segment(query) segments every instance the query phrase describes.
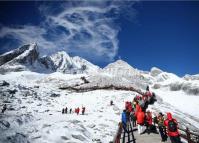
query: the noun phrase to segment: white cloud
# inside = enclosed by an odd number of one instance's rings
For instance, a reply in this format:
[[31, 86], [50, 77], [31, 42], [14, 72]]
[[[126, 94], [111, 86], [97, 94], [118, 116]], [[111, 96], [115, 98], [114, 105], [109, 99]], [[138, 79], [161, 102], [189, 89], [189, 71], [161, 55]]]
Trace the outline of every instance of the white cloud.
[[[118, 50], [118, 37], [119, 27], [114, 24], [114, 19], [119, 13], [122, 8], [123, 4], [119, 3], [107, 2], [99, 2], [95, 3], [87, 2], [82, 2], [76, 3], [71, 2], [69, 3], [61, 3], [58, 7], [54, 6], [44, 5], [40, 6], [39, 9], [44, 18], [44, 22], [41, 22], [40, 26], [28, 25], [22, 26], [17, 28], [5, 27], [1, 28], [0, 33], [0, 38], [8, 36], [18, 40], [22, 44], [37, 42], [43, 54], [50, 54], [56, 51], [60, 51], [64, 50], [70, 54], [82, 56], [94, 61], [96, 60], [101, 61], [105, 60], [108, 61], [112, 61], [117, 54]], [[111, 12], [112, 16], [107, 14]], [[44, 52], [48, 51], [48, 53]]]

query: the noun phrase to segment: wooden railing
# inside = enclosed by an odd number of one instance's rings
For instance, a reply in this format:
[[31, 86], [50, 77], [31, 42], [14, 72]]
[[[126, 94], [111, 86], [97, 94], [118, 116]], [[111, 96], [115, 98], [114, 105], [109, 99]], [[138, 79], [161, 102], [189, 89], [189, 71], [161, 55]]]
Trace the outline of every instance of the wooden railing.
[[[126, 131], [123, 131], [122, 123], [120, 122], [119, 121], [118, 128], [116, 134], [113, 139], [114, 140], [109, 143], [120, 143], [122, 137], [122, 143], [127, 143], [125, 142], [132, 143], [130, 142], [136, 143], [135, 139], [136, 140], [133, 133], [134, 130], [132, 126], [132, 123], [129, 121], [127, 124], [127, 129], [128, 133], [124, 132]], [[122, 135], [123, 132], [123, 137]], [[127, 137], [127, 139], [125, 138]], [[126, 135], [127, 133], [127, 136]]]
[[199, 143], [199, 134], [193, 132], [189, 130], [188, 126], [186, 129], [180, 128], [179, 129], [181, 133], [180, 132], [180, 136], [184, 139], [187, 140], [188, 143]]
[[[179, 129], [181, 138], [185, 139], [188, 143], [199, 143], [199, 134], [195, 133], [192, 131], [190, 131], [188, 127], [185, 129], [181, 128], [177, 128]], [[114, 140], [109, 143], [120, 143], [121, 137], [122, 137], [122, 133], [124, 133], [123, 131], [122, 124], [123, 123], [119, 122], [118, 127], [116, 134], [113, 139]], [[122, 143], [125, 143], [125, 135], [123, 135]], [[131, 126], [131, 131], [133, 132], [132, 128]], [[133, 142], [135, 143], [135, 139], [136, 140], [135, 138]]]
[[121, 136], [123, 128], [122, 129], [122, 124], [123, 123], [119, 122], [117, 131], [115, 136], [114, 137], [112, 142], [109, 143], [120, 143]]

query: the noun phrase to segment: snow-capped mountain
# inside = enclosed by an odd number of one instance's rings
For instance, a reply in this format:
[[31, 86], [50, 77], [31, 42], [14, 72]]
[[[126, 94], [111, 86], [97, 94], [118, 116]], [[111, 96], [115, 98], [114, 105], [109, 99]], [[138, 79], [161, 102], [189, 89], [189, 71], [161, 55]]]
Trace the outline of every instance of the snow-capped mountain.
[[33, 65], [37, 60], [39, 56], [39, 53], [37, 49], [37, 45], [35, 44], [27, 44], [29, 45], [25, 45], [19, 48], [6, 53], [2, 55], [0, 55], [0, 73], [2, 73], [14, 71], [20, 71], [27, 70], [28, 67], [33, 66]]
[[39, 61], [42, 64], [48, 69], [52, 70], [53, 71], [61, 72], [70, 74], [83, 73], [97, 72], [99, 69], [99, 67], [94, 65], [86, 60], [80, 57], [70, 57], [66, 52], [62, 51], [57, 53], [56, 53], [50, 56], [45, 56], [40, 58]]
[[140, 72], [136, 69], [129, 65], [129, 64], [122, 60], [117, 60], [116, 62], [112, 63], [111, 63], [104, 68], [103, 68], [102, 72], [112, 74], [110, 75], [119, 76], [124, 76], [124, 77], [128, 76], [132, 77], [133, 76], [138, 76]]
[[62, 51], [54, 54], [50, 56], [47, 56], [39, 57], [39, 52], [38, 48], [36, 44], [29, 44], [21, 47], [15, 50], [13, 50], [4, 54], [0, 56], [0, 71], [1, 73], [15, 71], [20, 71], [27, 70], [39, 72], [47, 71], [48, 72], [57, 72], [55, 71], [72, 74], [78, 73], [82, 73], [97, 72], [99, 69], [99, 67], [92, 64], [86, 60], [82, 58], [75, 56], [77, 57], [70, 57], [66, 52]]

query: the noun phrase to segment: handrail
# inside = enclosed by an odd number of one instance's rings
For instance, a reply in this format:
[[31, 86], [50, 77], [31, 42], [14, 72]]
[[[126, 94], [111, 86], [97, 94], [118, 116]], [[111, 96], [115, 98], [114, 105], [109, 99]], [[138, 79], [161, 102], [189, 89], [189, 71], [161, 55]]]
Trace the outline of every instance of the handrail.
[[[125, 133], [127, 132], [124, 131], [123, 133], [123, 127], [122, 122], [119, 122], [118, 127], [116, 134], [113, 139], [114, 140], [108, 143], [120, 143], [122, 132], [123, 134], [123, 136], [122, 143], [125, 143], [125, 136], [126, 138]], [[128, 128], [127, 127], [128, 133], [128, 143], [132, 142], [135, 143], [136, 143], [135, 140], [136, 140], [134, 136], [133, 131], [134, 131], [132, 127], [131, 121], [129, 121]], [[131, 132], [131, 137], [130, 135]], [[130, 139], [131, 138], [133, 139]]]
[[[185, 129], [178, 127], [178, 128], [182, 133], [182, 130], [185, 134], [180, 133], [180, 137], [181, 137], [186, 140], [189, 142], [187, 143], [199, 143], [199, 134], [193, 133], [195, 132], [190, 131], [188, 127], [185, 128], [187, 129]], [[157, 126], [159, 125], [155, 124], [156, 127], [159, 127]]]
[[109, 143], [120, 143], [120, 140], [122, 132], [122, 124], [123, 123], [119, 122], [117, 131], [115, 136], [114, 137], [112, 142]]
[[185, 134], [180, 134], [180, 136], [188, 141], [188, 143], [199, 143], [199, 134], [193, 133], [195, 132], [190, 131], [188, 127], [185, 128], [187, 129], [179, 128], [178, 127], [179, 130], [185, 132]]

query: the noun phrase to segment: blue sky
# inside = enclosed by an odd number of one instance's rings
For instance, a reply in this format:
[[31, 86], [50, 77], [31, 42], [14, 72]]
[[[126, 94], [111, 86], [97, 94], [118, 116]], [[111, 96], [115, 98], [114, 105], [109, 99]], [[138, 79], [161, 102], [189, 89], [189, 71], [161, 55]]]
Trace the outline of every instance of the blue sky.
[[174, 2], [170, 1], [160, 2], [156, 1], [126, 2], [122, 1], [112, 2], [111, 1], [101, 2], [69, 1], [65, 2], [0, 2], [0, 54], [27, 43], [37, 42], [39, 46], [40, 50], [43, 55], [52, 53], [63, 50], [73, 56], [78, 55], [85, 58], [94, 63], [103, 66], [120, 58], [126, 61], [132, 66], [142, 70], [149, 70], [154, 66], [166, 71], [175, 73], [182, 77], [185, 74], [195, 74], [199, 73], [199, 2], [178, 1]]

